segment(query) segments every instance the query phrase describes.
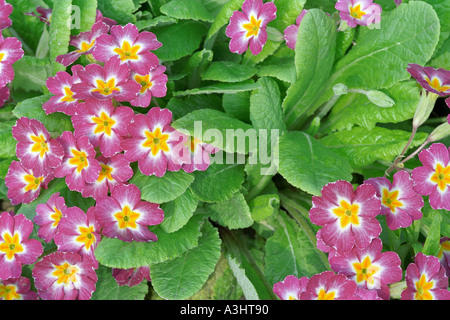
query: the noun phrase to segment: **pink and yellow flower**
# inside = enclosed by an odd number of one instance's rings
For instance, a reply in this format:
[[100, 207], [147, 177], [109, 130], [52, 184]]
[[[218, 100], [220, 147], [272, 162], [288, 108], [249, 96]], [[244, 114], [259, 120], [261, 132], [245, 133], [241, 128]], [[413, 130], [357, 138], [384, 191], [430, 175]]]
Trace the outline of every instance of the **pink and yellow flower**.
[[3, 281], [0, 281], [0, 300], [39, 300], [39, 296], [35, 291], [31, 290], [31, 285], [30, 280], [26, 277], [18, 277], [20, 278], [11, 279]]
[[335, 7], [339, 12], [339, 14], [342, 20], [346, 21], [349, 27], [353, 28], [359, 25], [367, 26], [373, 23], [378, 23], [381, 19], [381, 14], [382, 10], [381, 6], [373, 2], [373, 0], [338, 0]]
[[57, 72], [54, 77], [49, 77], [46, 82], [46, 86], [53, 95], [48, 101], [43, 104], [43, 108], [46, 114], [50, 114], [56, 112], [61, 112], [67, 115], [71, 116], [75, 115], [77, 107], [80, 99], [74, 98], [73, 85], [80, 82], [78, 75], [78, 71], [82, 71], [85, 69], [80, 65], [72, 66], [72, 75], [64, 71]]
[[12, 205], [16, 205], [22, 203], [30, 203], [38, 197], [42, 188], [47, 188], [48, 183], [54, 178], [53, 173], [50, 172], [46, 174], [37, 173], [30, 169], [24, 167], [20, 161], [13, 161], [10, 165], [5, 180], [6, 187], [8, 188], [7, 195]]
[[58, 140], [64, 148], [65, 154], [62, 164], [55, 169], [54, 174], [57, 178], [65, 178], [68, 188], [73, 191], [81, 192], [87, 183], [93, 183], [98, 177], [99, 173], [101, 170], [101, 166], [95, 158], [96, 154], [95, 149], [89, 141], [88, 137], [84, 136], [76, 140], [71, 131], [64, 131]]
[[64, 214], [67, 207], [65, 203], [65, 200], [58, 191], [57, 193], [52, 194], [46, 203], [42, 203], [37, 205], [36, 210], [36, 215], [33, 220], [39, 227], [38, 232], [38, 236], [42, 239], [48, 243], [52, 240], [57, 232], [59, 227], [59, 223]]
[[78, 139], [84, 136], [88, 137], [90, 142], [94, 148], [99, 147], [100, 152], [106, 157], [110, 157], [123, 151], [120, 144], [124, 137], [128, 135], [127, 127], [131, 122], [134, 116], [133, 110], [128, 107], [114, 107], [111, 100], [102, 100], [90, 99], [84, 103], [81, 103], [78, 107], [77, 114], [71, 118], [74, 129], [74, 137]]
[[48, 25], [50, 25], [51, 21], [52, 13], [52, 9], [46, 8], [40, 7], [42, 6], [37, 6], [36, 8], [36, 12], [38, 13], [31, 12], [23, 13], [26, 15], [37, 17], [38, 19]]
[[450, 238], [448, 237], [442, 237], [440, 240], [440, 245], [439, 252], [437, 256], [438, 257], [441, 264], [444, 268], [446, 272], [447, 277], [450, 277]]
[[121, 145], [125, 152], [125, 158], [131, 162], [138, 162], [139, 170], [145, 175], [155, 175], [159, 177], [163, 176], [167, 170], [172, 171], [178, 171], [187, 160], [189, 156], [189, 152], [183, 143], [187, 141], [187, 137], [170, 126], [172, 114], [168, 109], [155, 108], [150, 109], [147, 115], [139, 114], [135, 115], [134, 120], [128, 127], [128, 131], [131, 137], [123, 141]]
[[141, 283], [145, 278], [147, 281], [151, 281], [150, 274], [150, 270], [149, 266], [142, 266], [142, 267], [126, 269], [122, 269], [112, 268], [112, 275], [116, 281], [119, 286], [124, 286], [133, 287]]
[[245, 0], [242, 6], [242, 11], [235, 11], [231, 17], [230, 22], [226, 29], [226, 34], [231, 40], [229, 44], [230, 51], [236, 53], [241, 54], [248, 50], [249, 47], [253, 55], [259, 54], [262, 50], [267, 41], [267, 33], [266, 28], [268, 23], [276, 18], [277, 7], [271, 2], [263, 3], [263, 0]]
[[97, 21], [92, 27], [90, 31], [83, 32], [75, 36], [72, 36], [69, 44], [75, 47], [76, 50], [63, 55], [57, 56], [56, 61], [62, 64], [67, 67], [75, 62], [80, 56], [92, 54], [95, 47], [96, 40], [99, 36], [103, 34], [107, 34], [109, 30], [109, 26], [102, 21]]
[[96, 211], [96, 217], [100, 223], [103, 229], [102, 234], [107, 237], [116, 238], [128, 242], [134, 241], [143, 242], [156, 241], [158, 237], [147, 228], [150, 226], [160, 224], [164, 218], [164, 211], [156, 204], [141, 200], [141, 193], [138, 187], [132, 184], [127, 185], [120, 185], [113, 188], [111, 192], [111, 196], [104, 197], [98, 200], [95, 207]]
[[0, 88], [0, 108], [4, 106], [5, 103], [9, 100], [10, 96], [10, 92], [8, 86], [5, 85], [3, 88]]
[[151, 69], [148, 74], [144, 75], [133, 72], [131, 76], [141, 87], [136, 99], [135, 99], [130, 102], [132, 106], [143, 107], [149, 107], [152, 97], [156, 97], [160, 98], [165, 96], [167, 92], [167, 85], [168, 77], [164, 72], [166, 71], [166, 67], [162, 65], [158, 65], [157, 67]]
[[284, 31], [284, 38], [288, 47], [294, 50], [296, 45], [299, 27], [301, 22], [303, 18], [307, 12], [307, 10], [302, 10], [302, 11], [299, 15], [296, 20], [296, 24], [291, 25], [287, 27]]
[[29, 238], [33, 230], [33, 222], [26, 218], [23, 214], [13, 215], [7, 212], [3, 212], [0, 216], [0, 280], [7, 280], [11, 278], [19, 278], [21, 275], [23, 265], [30, 265], [34, 263], [43, 252], [42, 244], [37, 240]]
[[96, 288], [96, 283], [98, 278], [94, 269], [92, 261], [87, 255], [82, 255], [72, 252], [55, 252], [43, 257], [43, 259], [37, 262], [32, 271], [32, 275], [34, 279], [35, 286], [41, 299], [46, 300], [89, 300]]
[[429, 256], [420, 252], [416, 255], [414, 263], [409, 264], [406, 270], [405, 278], [406, 280], [407, 288], [402, 292], [401, 297], [402, 300], [450, 300], [450, 291], [447, 289], [448, 285], [448, 279], [446, 275], [445, 270], [441, 265], [438, 258], [434, 256]]
[[401, 280], [402, 276], [401, 261], [397, 253], [390, 251], [382, 252], [383, 246], [382, 242], [379, 238], [375, 238], [366, 248], [361, 249], [357, 247], [346, 253], [342, 254], [337, 254], [329, 259], [331, 268], [336, 272], [344, 275], [356, 282], [357, 286], [370, 290], [376, 290], [381, 298], [385, 297], [387, 285]]
[[16, 155], [24, 167], [31, 169], [38, 174], [47, 174], [61, 164], [64, 154], [64, 150], [60, 143], [50, 137], [50, 134], [43, 124], [38, 120], [22, 117], [16, 121], [16, 123], [12, 128], [12, 136], [18, 141], [16, 147]]
[[323, 227], [320, 231], [321, 239], [324, 245], [343, 253], [351, 250], [355, 245], [359, 248], [363, 248], [369, 245], [373, 238], [378, 237], [381, 232], [381, 227], [376, 217], [380, 212], [381, 206], [381, 202], [376, 195], [376, 191], [373, 186], [366, 184], [360, 185], [354, 192], [352, 184], [346, 181], [341, 180], [325, 185], [322, 189], [322, 196], [315, 196], [311, 199], [313, 204], [310, 213], [310, 218], [312, 223]]
[[94, 251], [101, 239], [100, 232], [100, 226], [95, 217], [95, 211], [94, 207], [90, 207], [86, 213], [78, 207], [70, 207], [65, 210], [65, 213], [59, 224], [58, 231], [54, 238], [55, 243], [58, 247], [58, 251], [67, 252], [75, 252], [80, 254], [89, 256], [92, 261], [94, 269], [98, 269], [98, 262], [94, 255]]
[[159, 61], [156, 55], [151, 51], [159, 48], [163, 45], [157, 40], [156, 35], [151, 32], [146, 31], [140, 32], [135, 25], [129, 23], [124, 26], [116, 25], [111, 27], [110, 35], [104, 34], [98, 38], [93, 54], [94, 58], [99, 61], [106, 62], [112, 58], [116, 58], [122, 64], [127, 64], [134, 71], [142, 75], [146, 75], [149, 71], [157, 66]]
[[414, 168], [412, 172], [412, 177], [414, 181], [414, 190], [419, 194], [423, 196], [429, 196], [429, 202], [432, 208], [436, 210], [441, 209], [450, 210], [450, 161], [449, 150], [443, 143], [434, 143], [429, 148], [420, 152], [418, 158], [424, 166]]
[[428, 91], [436, 94], [443, 97], [449, 95], [450, 95], [450, 71], [440, 68], [436, 69], [431, 67], [423, 67], [417, 64], [408, 64], [407, 70], [416, 80], [422, 87]]
[[5, 0], [0, 0], [0, 31], [3, 29], [10, 27], [12, 23], [11, 19], [9, 17], [13, 10], [13, 8], [11, 4], [5, 2]]
[[[80, 70], [77, 74], [82, 81], [73, 85], [72, 90], [74, 93], [74, 98], [78, 99], [87, 100], [92, 98], [102, 100], [107, 100], [114, 99], [118, 101], [131, 101], [135, 99], [141, 87], [141, 86], [134, 81], [129, 79], [130, 77], [130, 70], [127, 64], [120, 64], [120, 60], [114, 58], [107, 61], [103, 67], [97, 64], [90, 64], [86, 66], [84, 70]], [[96, 41], [98, 44], [100, 37]]]
[[15, 74], [12, 65], [17, 61], [23, 57], [24, 53], [21, 42], [17, 39], [12, 37], [4, 38], [0, 31], [0, 88], [4, 87], [5, 85], [9, 83], [13, 80]]
[[192, 136], [189, 136], [185, 144], [190, 152], [190, 158], [188, 162], [183, 164], [182, 167], [183, 170], [188, 173], [191, 173], [195, 171], [206, 171], [210, 164], [210, 154], [216, 153], [219, 149], [214, 147], [199, 140]]
[[130, 179], [131, 179], [134, 173], [130, 165], [130, 162], [126, 160], [123, 154], [119, 153], [110, 158], [106, 158], [102, 156], [96, 157], [102, 168], [97, 179], [94, 183], [87, 183], [82, 192], [83, 197], [92, 197], [97, 200], [108, 195], [114, 186], [125, 184]]
[[292, 275], [287, 275], [285, 279], [274, 284], [273, 288], [273, 292], [282, 300], [300, 300], [301, 293], [305, 292], [309, 279], [305, 277], [298, 278]]
[[387, 226], [392, 230], [409, 227], [412, 224], [413, 220], [418, 220], [422, 218], [421, 208], [425, 205], [422, 196], [415, 192], [413, 186], [413, 181], [408, 172], [404, 171], [400, 171], [394, 174], [392, 184], [388, 179], [383, 177], [371, 178], [364, 182], [374, 186], [377, 191], [377, 195], [381, 201], [381, 214], [386, 216]]
[[308, 282], [305, 290], [300, 297], [301, 300], [355, 300], [359, 299], [355, 295], [357, 288], [356, 283], [345, 276], [341, 274], [336, 274], [331, 271], [325, 271], [311, 277]]

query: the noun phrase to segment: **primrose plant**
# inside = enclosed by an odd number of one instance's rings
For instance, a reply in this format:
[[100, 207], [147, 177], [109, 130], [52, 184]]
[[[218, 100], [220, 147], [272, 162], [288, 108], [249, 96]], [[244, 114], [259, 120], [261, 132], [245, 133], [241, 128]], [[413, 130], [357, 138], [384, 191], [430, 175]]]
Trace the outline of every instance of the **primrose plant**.
[[219, 0], [115, 1], [43, 0], [38, 7], [25, 1], [0, 0], [0, 176], [0, 300], [161, 300], [209, 299], [214, 300], [449, 300], [450, 254], [450, 114], [450, 82], [448, 8], [433, 1], [319, 0]]

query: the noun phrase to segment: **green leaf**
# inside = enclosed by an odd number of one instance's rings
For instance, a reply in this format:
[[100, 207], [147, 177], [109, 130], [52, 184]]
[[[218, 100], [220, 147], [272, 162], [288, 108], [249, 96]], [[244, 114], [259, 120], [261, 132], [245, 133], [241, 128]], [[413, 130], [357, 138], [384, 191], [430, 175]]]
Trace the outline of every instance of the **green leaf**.
[[249, 207], [251, 212], [251, 216], [254, 221], [260, 221], [266, 219], [274, 214], [278, 212], [280, 205], [280, 200], [278, 194], [264, 194], [256, 197], [249, 202]]
[[243, 65], [230, 61], [218, 61], [211, 63], [202, 75], [202, 80], [207, 80], [223, 82], [240, 82], [249, 79], [257, 73], [257, 69], [255, 67]]
[[194, 180], [194, 176], [183, 171], [182, 170], [173, 172], [168, 170], [162, 177], [150, 176], [143, 175], [138, 169], [130, 181], [130, 183], [135, 184], [141, 191], [141, 197], [146, 201], [160, 204], [166, 202], [172, 201], [184, 193]]
[[179, 21], [178, 23], [166, 26], [159, 27], [155, 27], [152, 31], [157, 35], [158, 41], [162, 42], [163, 46], [156, 50], [154, 52], [161, 61], [172, 61], [180, 59], [191, 54], [198, 49], [203, 37], [206, 32], [206, 28], [204, 24], [200, 22], [189, 20], [185, 21]]
[[35, 91], [42, 92], [46, 85], [46, 80], [53, 75], [52, 67], [51, 63], [49, 59], [41, 59], [30, 56], [24, 56], [23, 58], [16, 62], [13, 66], [15, 74], [14, 80], [12, 81], [12, 85], [13, 89], [22, 89], [28, 92], [31, 91]]
[[100, 265], [96, 272], [98, 279], [96, 283], [96, 290], [93, 292], [91, 300], [144, 300], [149, 289], [146, 279], [136, 286], [130, 287], [126, 285], [120, 286], [112, 275], [112, 269]]
[[214, 18], [204, 5], [201, 0], [192, 0], [188, 1], [182, 0], [173, 0], [160, 7], [160, 11], [164, 14], [170, 17], [178, 19], [197, 20], [209, 22], [213, 22]]
[[136, 7], [133, 0], [98, 0], [98, 8], [102, 13], [106, 17], [110, 18], [116, 21], [119, 25], [124, 25], [128, 23], [133, 23], [137, 20], [133, 12], [135, 11]]
[[287, 216], [284, 212], [281, 211], [276, 220], [278, 224], [273, 235], [267, 239], [265, 246], [265, 276], [271, 285], [284, 279], [287, 275], [293, 275], [299, 278], [303, 276], [310, 277], [315, 274], [319, 273], [326, 270], [318, 254], [318, 249], [311, 242], [302, 229], [297, 225], [295, 221]]
[[324, 86], [330, 74], [334, 61], [336, 45], [336, 28], [332, 19], [322, 11], [318, 9], [311, 9], [306, 14], [303, 19], [299, 29], [295, 51], [295, 66], [297, 73], [297, 80], [289, 88], [285, 99], [283, 103], [286, 124], [290, 127], [295, 125], [301, 115], [310, 115], [309, 107], [314, 103], [324, 90]]
[[316, 196], [320, 195], [321, 189], [326, 184], [338, 180], [352, 180], [352, 169], [349, 164], [347, 159], [328, 148], [320, 142], [307, 134], [302, 132], [289, 132], [280, 137], [279, 142], [278, 152], [274, 157], [279, 159], [278, 170], [281, 175], [292, 185], [306, 192]]
[[205, 222], [202, 228], [202, 235], [199, 239], [198, 246], [184, 253], [179, 257], [162, 263], [151, 265], [151, 275], [153, 287], [158, 295], [166, 299], [179, 300], [183, 300], [190, 297], [200, 290], [207, 280], [210, 274], [213, 272], [221, 254], [221, 241], [217, 229], [212, 226], [210, 222]]
[[252, 126], [237, 119], [223, 112], [206, 108], [204, 109], [196, 110], [188, 114], [172, 123], [173, 127], [194, 137], [205, 143], [210, 144], [226, 152], [234, 153], [247, 154], [249, 151], [250, 145], [244, 140], [247, 133], [249, 136], [253, 134]]
[[202, 201], [211, 203], [216, 202], [222, 202], [229, 199], [240, 189], [245, 178], [244, 165], [240, 165], [236, 164], [232, 165], [214, 163], [205, 171], [195, 171], [195, 179], [190, 188], [194, 195]]
[[80, 9], [80, 32], [85, 32], [90, 31], [94, 23], [96, 22], [98, 0], [73, 0], [73, 5], [77, 5]]
[[16, 122], [17, 121], [9, 121], [7, 122], [0, 122], [0, 158], [15, 158], [16, 154], [16, 147], [17, 141], [13, 138], [12, 133], [12, 126], [14, 126]]
[[161, 209], [163, 209], [164, 213], [164, 220], [161, 224], [161, 226], [165, 232], [170, 233], [174, 232], [178, 230], [184, 226], [190, 219], [193, 215], [197, 207], [199, 200], [193, 195], [191, 190], [187, 189], [185, 192], [174, 200], [161, 205]]
[[382, 14], [382, 21], [379, 29], [360, 28], [360, 34], [356, 40], [357, 44], [340, 60], [336, 63], [328, 83], [328, 91], [316, 104], [320, 104], [332, 96], [332, 87], [338, 83], [345, 83], [349, 88], [366, 89], [377, 89], [388, 88], [397, 82], [410, 78], [410, 74], [406, 70], [409, 63], [424, 65], [431, 57], [436, 47], [439, 37], [440, 26], [438, 17], [432, 6], [424, 2], [418, 1], [412, 1], [407, 4], [403, 4], [396, 9]]
[[62, 113], [57, 112], [50, 114], [46, 115], [42, 108], [42, 104], [47, 101], [53, 95], [49, 94], [50, 95], [44, 95], [28, 99], [18, 103], [14, 110], [13, 109], [13, 114], [18, 118], [22, 117], [26, 117], [38, 120], [43, 123], [49, 132], [54, 136], [59, 136], [62, 132], [67, 131], [73, 131], [72, 123], [71, 122], [70, 117]]
[[252, 80], [246, 80], [246, 81], [235, 83], [216, 83], [202, 87], [183, 91], [177, 91], [172, 94], [176, 97], [181, 96], [201, 94], [225, 94], [229, 93], [229, 94], [241, 92], [254, 90], [258, 88], [258, 85]]
[[236, 259], [228, 255], [228, 262], [233, 273], [243, 291], [246, 300], [260, 300], [258, 293], [255, 287], [251, 281], [247, 276], [245, 270], [239, 263]]
[[428, 230], [425, 242], [422, 249], [422, 253], [428, 255], [432, 255], [437, 256], [439, 252], [440, 247], [441, 231], [441, 222], [444, 215], [444, 210], [434, 210], [427, 204], [424, 208], [424, 224], [428, 225]]
[[258, 65], [259, 69], [258, 76], [263, 77], [267, 76], [269, 77], [273, 77], [291, 84], [297, 80], [297, 74], [294, 66], [294, 56], [295, 52], [291, 49], [287, 47], [282, 47], [274, 54], [266, 59], [265, 61]]
[[204, 215], [194, 215], [184, 227], [173, 233], [167, 233], [160, 227], [155, 227], [150, 230], [158, 236], [157, 242], [125, 242], [118, 239], [103, 237], [99, 243], [95, 251], [95, 255], [97, 259], [102, 265], [114, 268], [120, 268], [125, 269], [148, 265], [158, 263], [175, 258], [198, 245], [198, 240], [201, 234], [200, 229]]
[[[401, 153], [410, 136], [410, 133], [402, 130], [393, 130], [385, 128], [377, 127], [369, 131], [365, 128], [359, 127], [355, 127], [350, 130], [333, 133], [319, 140], [330, 149], [343, 156], [347, 157], [353, 167], [358, 168], [366, 166], [378, 160], [394, 161], [392, 160]], [[410, 146], [410, 148], [418, 146], [424, 142], [427, 137], [427, 133], [418, 132]]]
[[249, 207], [242, 193], [237, 192], [229, 199], [225, 201], [217, 203], [209, 204], [206, 208], [210, 215], [211, 219], [217, 222], [221, 225], [226, 227], [230, 229], [239, 229], [246, 228], [250, 227], [253, 223]]
[[231, 94], [223, 94], [222, 106], [226, 113], [244, 122], [249, 123], [250, 121], [249, 111], [250, 107], [250, 94], [249, 90], [244, 92], [239, 92]]
[[381, 108], [370, 102], [364, 94], [356, 93], [350, 93], [341, 97], [333, 108], [327, 121], [327, 125], [329, 125], [331, 130], [339, 130], [350, 129], [354, 126], [366, 127], [369, 131], [373, 129], [377, 123], [399, 123], [413, 118], [415, 111], [420, 99], [420, 91], [415, 80], [411, 81], [400, 82], [385, 90], [387, 95], [391, 97], [395, 102], [394, 106], [387, 108]]
[[222, 6], [222, 8], [216, 17], [209, 30], [206, 38], [209, 39], [215, 35], [220, 29], [228, 23], [229, 23], [230, 17], [232, 16], [233, 12], [239, 10], [242, 6], [244, 0], [231, 0]]
[[295, 24], [298, 16], [301, 12], [304, 6], [307, 1], [305, 0], [273, 0], [274, 3], [277, 9], [277, 18], [269, 23], [269, 27], [270, 26], [276, 29], [282, 33], [289, 25]]
[[69, 49], [69, 44], [71, 32], [70, 30], [71, 26], [72, 19], [71, 15], [72, 9], [72, 0], [60, 0], [55, 2], [52, 9], [52, 18], [50, 26], [49, 34], [50, 52], [50, 60], [52, 63], [52, 67], [53, 75], [60, 71], [65, 71], [66, 69], [63, 65], [58, 62], [56, 62], [56, 58], [60, 55], [66, 54]]

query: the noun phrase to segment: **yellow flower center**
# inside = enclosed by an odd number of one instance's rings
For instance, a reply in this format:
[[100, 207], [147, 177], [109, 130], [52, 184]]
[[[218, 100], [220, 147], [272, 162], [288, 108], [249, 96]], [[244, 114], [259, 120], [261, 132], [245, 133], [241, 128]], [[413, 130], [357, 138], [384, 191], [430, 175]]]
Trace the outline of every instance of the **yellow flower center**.
[[198, 139], [192, 136], [191, 136], [185, 144], [190, 150], [193, 154], [194, 153], [197, 146], [197, 145], [202, 142]]
[[45, 154], [45, 153], [49, 151], [49, 148], [45, 138], [41, 133], [39, 136], [31, 135], [30, 137], [33, 142], [35, 142], [32, 147], [31, 151], [34, 152], [39, 152], [40, 157], [43, 158]]
[[127, 206], [125, 206], [122, 211], [116, 213], [114, 216], [117, 220], [119, 223], [119, 227], [120, 229], [129, 228], [135, 228], [137, 227], [136, 222], [140, 215], [139, 213], [131, 211], [131, 209]]
[[71, 91], [70, 87], [64, 87], [64, 92], [65, 94], [63, 98], [61, 98], [61, 101], [64, 102], [73, 102], [77, 100], [73, 98], [74, 93]]
[[53, 207], [54, 212], [50, 217], [54, 220], [53, 227], [56, 227], [59, 223], [60, 219], [61, 221], [62, 215], [62, 214], [60, 210], [55, 207]]
[[120, 91], [120, 89], [119, 88], [115, 86], [115, 78], [112, 78], [106, 82], [100, 79], [97, 79], [96, 81], [97, 85], [96, 89], [93, 89], [92, 92], [98, 92], [101, 94], [106, 96], [112, 94], [114, 90], [115, 91]]
[[20, 238], [18, 233], [14, 233], [13, 237], [10, 233], [5, 233], [3, 236], [4, 243], [0, 243], [0, 252], [4, 252], [6, 255], [7, 260], [11, 260], [13, 259], [15, 254], [19, 253], [24, 251], [23, 247], [20, 243]]
[[356, 282], [358, 283], [364, 281], [365, 281], [369, 284], [374, 284], [374, 276], [380, 269], [380, 267], [373, 265], [371, 261], [370, 257], [367, 256], [360, 264], [359, 262], [353, 263], [353, 267], [356, 272]]
[[319, 292], [317, 300], [334, 300], [335, 296], [336, 293], [333, 291], [329, 292], [325, 291], [322, 287]]
[[96, 240], [94, 234], [93, 236], [94, 228], [93, 226], [87, 227], [80, 227], [82, 226], [78, 227], [80, 234], [76, 239], [76, 241], [84, 243], [86, 250], [89, 250], [92, 245]]
[[140, 47], [139, 45], [131, 46], [131, 45], [128, 41], [124, 41], [121, 48], [115, 48], [113, 51], [119, 55], [119, 56], [122, 61], [129, 60], [137, 60], [139, 57], [137, 55], [138, 50], [139, 52]]
[[97, 125], [94, 131], [95, 134], [104, 132], [105, 133], [109, 136], [111, 135], [112, 126], [116, 123], [116, 121], [108, 116], [105, 112], [102, 112], [100, 116], [101, 117], [92, 117], [92, 119]]
[[56, 277], [57, 277], [57, 284], [61, 284], [62, 283], [66, 285], [70, 285], [69, 284], [77, 281], [76, 274], [79, 270], [76, 266], [70, 265], [66, 262], [64, 264], [60, 265], [55, 265], [55, 271], [51, 274]]
[[101, 164], [102, 169], [101, 170], [99, 174], [99, 176], [97, 180], [99, 182], [105, 179], [105, 178], [112, 181], [113, 179], [111, 174], [113, 170], [113, 168], [107, 165], [103, 164]]
[[169, 148], [167, 144], [167, 141], [169, 137], [169, 134], [162, 134], [160, 128], [156, 128], [155, 132], [146, 131], [145, 134], [147, 138], [147, 140], [143, 143], [143, 147], [151, 148], [151, 152], [153, 156], [156, 156], [160, 150], [167, 152], [169, 151]]
[[246, 37], [250, 37], [253, 36], [257, 37], [259, 33], [260, 28], [262, 21], [261, 19], [257, 20], [256, 19], [254, 16], [251, 16], [250, 21], [249, 23], [246, 23], [242, 25], [244, 29], [246, 29], [247, 30]]
[[81, 45], [81, 49], [77, 50], [75, 51], [79, 53], [84, 53], [88, 51], [93, 47], [95, 43], [95, 39], [93, 39], [90, 43], [86, 42], [82, 42]]
[[90, 164], [88, 162], [86, 153], [83, 151], [79, 151], [75, 149], [72, 149], [71, 151], [73, 155], [73, 157], [69, 160], [69, 164], [76, 166], [77, 166], [77, 172], [79, 173]]
[[340, 200], [340, 207], [336, 208], [332, 210], [334, 214], [338, 216], [340, 219], [340, 224], [341, 228], [345, 228], [347, 225], [351, 224], [355, 225], [359, 225], [359, 220], [358, 216], [359, 206], [356, 204], [350, 204], [344, 200]]
[[32, 190], [37, 190], [43, 180], [43, 177], [36, 177], [31, 174], [29, 174], [24, 176], [24, 179], [27, 184], [24, 189], [26, 192]]
[[349, 6], [349, 11], [351, 16], [356, 19], [360, 19], [367, 13], [361, 10], [361, 5], [359, 4], [355, 6]]
[[396, 207], [400, 207], [403, 206], [403, 203], [397, 200], [397, 199], [399, 192], [398, 190], [391, 192], [388, 191], [390, 190], [384, 189], [383, 188], [382, 204], [389, 208], [390, 209], [392, 213], [394, 213], [396, 209]]
[[423, 273], [420, 278], [415, 284], [416, 287], [415, 300], [433, 300], [433, 295], [429, 292], [433, 287], [434, 286], [433, 281], [428, 282], [426, 281], [426, 277]]
[[2, 298], [4, 300], [19, 300], [21, 297], [21, 295], [16, 292], [16, 286], [12, 285], [0, 285], [0, 298]]
[[150, 80], [150, 75], [140, 76], [142, 75], [136, 74], [135, 77], [135, 81], [139, 84], [141, 85], [140, 93], [142, 94], [146, 92], [147, 90], [153, 86], [153, 84]]
[[437, 183], [438, 186], [441, 191], [445, 191], [447, 184], [450, 184], [450, 166], [445, 167], [445, 168], [440, 164], [438, 163], [436, 167], [435, 173], [431, 176], [431, 181]]
[[4, 59], [5, 53], [1, 52], [0, 53], [0, 62]]
[[427, 77], [425, 77], [425, 79], [429, 86], [433, 88], [435, 90], [439, 92], [445, 92], [449, 90], [450, 88], [450, 86], [442, 86], [440, 81], [437, 77], [433, 77], [431, 80]]
[[288, 299], [286, 300], [299, 300], [297, 298], [292, 295], [289, 295]]

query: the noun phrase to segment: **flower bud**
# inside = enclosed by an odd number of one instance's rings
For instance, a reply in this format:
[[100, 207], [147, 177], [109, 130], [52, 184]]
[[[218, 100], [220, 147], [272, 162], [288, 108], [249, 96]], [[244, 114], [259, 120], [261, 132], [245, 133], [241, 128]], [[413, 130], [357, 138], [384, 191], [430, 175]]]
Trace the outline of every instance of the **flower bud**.
[[393, 100], [383, 92], [374, 90], [366, 91], [366, 95], [369, 100], [376, 105], [380, 107], [386, 108], [391, 107], [396, 104], [394, 100]]

